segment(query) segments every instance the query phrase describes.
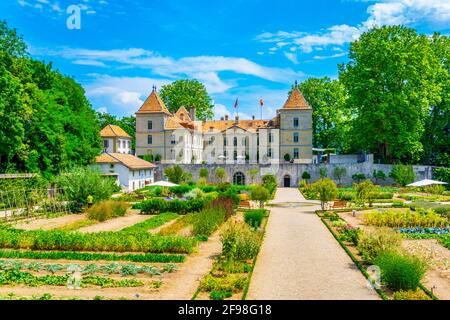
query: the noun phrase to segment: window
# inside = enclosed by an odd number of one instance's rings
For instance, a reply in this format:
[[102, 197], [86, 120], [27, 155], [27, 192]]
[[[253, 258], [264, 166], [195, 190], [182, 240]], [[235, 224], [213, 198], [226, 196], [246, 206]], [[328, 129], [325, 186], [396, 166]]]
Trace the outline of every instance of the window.
[[234, 151], [233, 158], [234, 160], [238, 160], [237, 159], [238, 154], [237, 151]]
[[223, 143], [224, 141], [224, 146], [227, 146], [227, 137], [224, 137]]
[[150, 119], [148, 122], [148, 130], [152, 130], [153, 128], [152, 122]]
[[236, 146], [237, 146], [238, 142], [237, 137], [234, 137], [233, 140], [233, 145]]
[[299, 136], [298, 132], [294, 132], [293, 137], [293, 139], [294, 143], [298, 143], [299, 141]]
[[245, 185], [245, 176], [242, 172], [238, 172], [233, 175], [233, 184], [238, 185]]
[[114, 168], [114, 164], [111, 163], [110, 166], [111, 170], [112, 169]]
[[152, 135], [148, 135], [147, 139], [148, 137], [147, 142], [148, 144], [152, 144]]
[[131, 148], [131, 143], [129, 140], [127, 143], [128, 148]]
[[295, 117], [293, 120], [293, 126], [296, 128], [300, 127], [299, 126], [299, 118]]
[[225, 149], [223, 154], [226, 159], [227, 156], [227, 151]]
[[103, 142], [104, 148], [108, 148], [109, 146], [109, 140], [103, 140]]
[[298, 148], [294, 148], [293, 155], [294, 153], [294, 159], [299, 159], [299, 149]]
[[176, 140], [174, 135], [172, 135], [171, 138], [171, 144], [174, 145], [176, 144]]
[[272, 148], [268, 148], [268, 153], [267, 154], [268, 158], [272, 158], [273, 155]]
[[209, 132], [213, 132], [213, 129], [215, 128], [211, 127], [209, 128]]
[[273, 133], [269, 133], [268, 138], [269, 136], [269, 143], [273, 143], [274, 140]]
[[247, 146], [247, 137], [244, 137], [242, 140], [242, 144], [243, 146]]

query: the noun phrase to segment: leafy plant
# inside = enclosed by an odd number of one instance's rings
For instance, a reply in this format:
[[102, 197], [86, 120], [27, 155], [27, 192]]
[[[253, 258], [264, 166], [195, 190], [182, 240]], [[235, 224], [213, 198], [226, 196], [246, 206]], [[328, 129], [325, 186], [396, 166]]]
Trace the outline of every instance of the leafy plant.
[[94, 220], [100, 221], [100, 222], [111, 219], [111, 218], [120, 217], [125, 215], [129, 207], [128, 203], [121, 201], [108, 200], [95, 204], [89, 208], [86, 213], [89, 219]]
[[260, 208], [263, 208], [264, 207], [264, 203], [269, 200], [270, 196], [269, 191], [265, 188], [262, 186], [256, 186], [251, 192], [250, 197], [252, 200], [257, 201], [259, 202]]
[[395, 291], [402, 290], [416, 290], [418, 287], [426, 271], [426, 265], [420, 258], [395, 251], [383, 251], [375, 258], [374, 263], [380, 267], [381, 271], [381, 278], [383, 282], [387, 284], [388, 287]]
[[394, 251], [401, 247], [402, 236], [397, 233], [385, 228], [383, 228], [376, 230], [371, 230], [365, 231], [360, 233], [358, 240], [358, 244], [357, 248], [365, 259], [369, 262], [373, 262], [376, 257], [382, 252], [387, 251]]
[[420, 289], [415, 289], [417, 290], [405, 290], [407, 291], [402, 290], [394, 292], [393, 296], [393, 300], [431, 300], [431, 298]]
[[402, 186], [405, 186], [413, 182], [415, 178], [415, 174], [412, 166], [410, 165], [396, 164], [395, 166], [394, 164], [389, 175], [392, 178], [399, 184]]
[[312, 190], [313, 190], [319, 195], [319, 199], [321, 202], [321, 207], [323, 211], [325, 208], [325, 204], [330, 201], [334, 200], [338, 193], [338, 190], [335, 184], [331, 179], [325, 178], [326, 179], [321, 179], [312, 184], [311, 185]]
[[263, 219], [266, 215], [266, 210], [248, 210], [244, 212], [244, 220], [247, 224], [256, 229], [260, 227], [261, 224]]
[[261, 241], [258, 232], [254, 231], [246, 223], [238, 223], [231, 221], [228, 221], [221, 234], [222, 250], [222, 254], [226, 259], [243, 260], [254, 258], [258, 252]]

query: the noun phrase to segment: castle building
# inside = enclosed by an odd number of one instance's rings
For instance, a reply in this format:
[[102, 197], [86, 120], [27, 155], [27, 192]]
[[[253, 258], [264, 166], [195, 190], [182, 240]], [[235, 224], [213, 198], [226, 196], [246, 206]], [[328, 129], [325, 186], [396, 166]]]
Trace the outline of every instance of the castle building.
[[176, 163], [180, 164], [201, 163], [220, 163], [224, 164], [243, 163], [264, 163], [264, 164], [289, 162], [307, 164], [312, 163], [312, 109], [298, 89], [294, 89], [281, 109], [277, 110], [276, 116], [269, 120], [242, 120], [237, 117], [231, 119], [227, 116], [219, 120], [197, 121], [195, 117], [195, 108], [191, 107], [188, 111], [185, 107], [180, 107], [175, 113], [171, 113], [164, 104], [154, 87], [153, 90], [136, 114], [136, 155], [141, 156], [151, 154], [155, 157], [160, 158], [162, 163]]
[[131, 142], [132, 138], [120, 127], [116, 125], [112, 125], [108, 124], [100, 131], [100, 135], [102, 139], [103, 143], [103, 152], [114, 153], [131, 154]]

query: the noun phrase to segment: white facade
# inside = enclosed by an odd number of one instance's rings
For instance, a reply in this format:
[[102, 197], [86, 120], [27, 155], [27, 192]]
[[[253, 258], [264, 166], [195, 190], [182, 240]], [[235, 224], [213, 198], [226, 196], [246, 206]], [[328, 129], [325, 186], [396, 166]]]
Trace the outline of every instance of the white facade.
[[95, 166], [100, 169], [101, 173], [107, 175], [112, 175], [116, 174], [118, 180], [117, 182], [124, 192], [131, 192], [135, 190], [140, 189], [144, 187], [149, 184], [154, 182], [154, 169], [132, 169], [128, 167], [121, 163], [97, 163]]
[[125, 138], [117, 138], [104, 137], [103, 140], [103, 144], [104, 152], [111, 153], [116, 153], [131, 154], [131, 139]]

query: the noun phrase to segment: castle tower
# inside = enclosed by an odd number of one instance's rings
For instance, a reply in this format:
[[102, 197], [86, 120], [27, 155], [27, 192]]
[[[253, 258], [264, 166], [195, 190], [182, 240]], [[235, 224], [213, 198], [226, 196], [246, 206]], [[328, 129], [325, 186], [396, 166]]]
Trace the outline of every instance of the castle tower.
[[312, 163], [312, 109], [296, 85], [295, 86], [284, 105], [281, 109], [278, 110], [280, 127], [280, 160], [281, 162], [285, 161], [285, 157], [293, 160], [294, 163]]

